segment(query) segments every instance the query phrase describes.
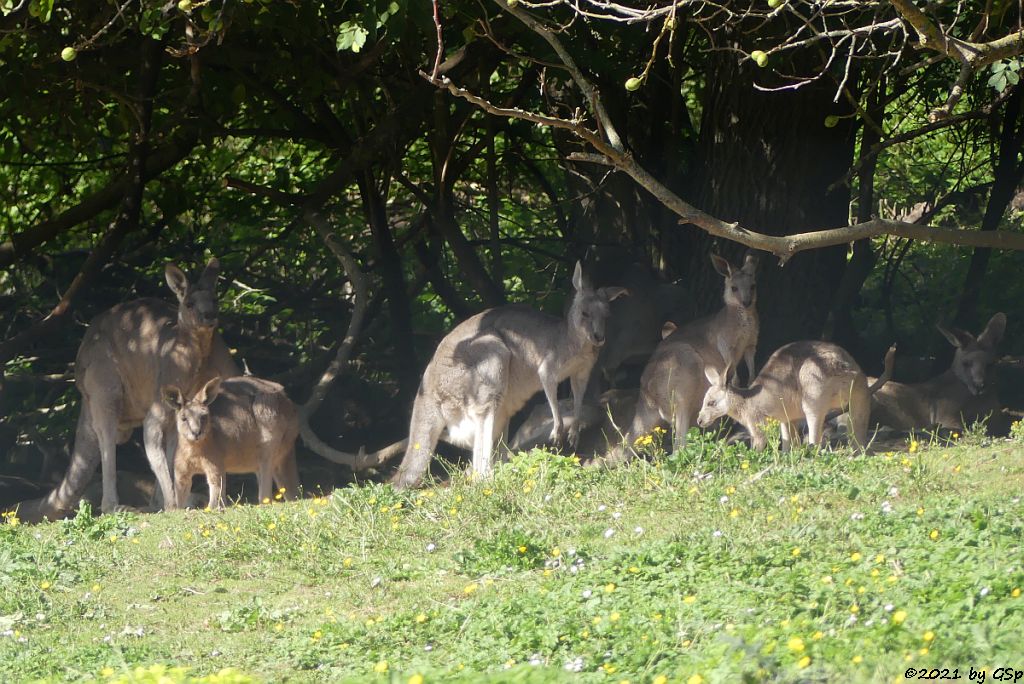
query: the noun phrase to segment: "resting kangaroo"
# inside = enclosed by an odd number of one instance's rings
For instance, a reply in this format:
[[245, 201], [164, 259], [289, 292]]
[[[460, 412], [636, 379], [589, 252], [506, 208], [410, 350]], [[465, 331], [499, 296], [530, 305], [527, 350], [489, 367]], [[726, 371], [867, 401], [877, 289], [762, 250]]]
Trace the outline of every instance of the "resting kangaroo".
[[427, 469], [434, 449], [441, 436], [456, 446], [473, 447], [472, 471], [479, 476], [488, 476], [492, 469], [492, 450], [507, 433], [508, 421], [536, 391], [543, 390], [554, 418], [550, 439], [557, 442], [563, 439], [564, 427], [557, 400], [557, 386], [562, 379], [570, 378], [574, 404], [570, 441], [574, 448], [578, 439], [583, 397], [590, 372], [605, 338], [605, 325], [609, 310], [609, 302], [628, 292], [620, 287], [593, 289], [583, 282], [581, 266], [577, 262], [573, 277], [574, 296], [565, 320], [519, 305], [500, 306], [473, 316], [457, 326], [440, 343], [424, 373], [413, 407], [407, 450], [393, 483], [402, 488], [418, 485]]
[[[673, 450], [685, 447], [687, 431], [696, 419], [701, 400], [708, 388], [704, 370], [709, 367], [722, 371], [744, 359], [750, 378], [754, 373], [754, 359], [759, 327], [756, 309], [756, 258], [748, 253], [741, 268], [736, 268], [717, 255], [710, 256], [714, 267], [725, 278], [723, 297], [725, 306], [716, 313], [676, 329], [673, 324], [666, 324], [661, 341], [644, 370], [641, 379], [641, 390], [633, 420], [626, 436], [626, 447], [661, 423], [670, 423], [673, 433]], [[610, 461], [620, 460], [627, 455], [621, 447], [610, 453]]]
[[186, 400], [179, 388], [172, 385], [165, 386], [162, 391], [165, 402], [174, 410], [178, 437], [174, 465], [177, 500], [183, 506], [191, 489], [192, 476], [205, 473], [209, 488], [209, 505], [213, 508], [224, 508], [224, 486], [226, 473], [257, 473], [259, 501], [272, 497], [272, 478], [283, 490], [287, 499], [297, 497], [299, 482], [295, 458], [295, 442], [300, 428], [296, 407], [279, 384], [254, 377], [238, 377], [222, 380], [218, 377], [208, 381], [191, 399]]
[[710, 366], [704, 370], [710, 386], [704, 398], [697, 422], [704, 428], [722, 416], [727, 415], [742, 424], [751, 436], [753, 449], [762, 450], [767, 445], [762, 425], [768, 417], [780, 421], [783, 450], [800, 442], [798, 420], [805, 418], [808, 426], [808, 443], [821, 446], [825, 417], [833, 409], [848, 410], [855, 442], [862, 448], [866, 446], [871, 394], [879, 390], [891, 376], [895, 348], [889, 348], [885, 358], [885, 372], [869, 387], [865, 376], [856, 362], [844, 349], [832, 343], [817, 341], [800, 341], [785, 345], [772, 354], [755, 380], [745, 389], [730, 386], [727, 382], [730, 368], [723, 373]]
[[166, 506], [175, 505], [169, 459], [174, 450], [168, 412], [160, 400], [160, 388], [165, 384], [176, 384], [190, 395], [213, 375], [237, 375], [237, 370], [222, 339], [217, 334], [217, 301], [215, 287], [220, 262], [212, 258], [195, 284], [190, 284], [185, 274], [176, 265], [168, 264], [165, 270], [166, 281], [178, 299], [178, 310], [158, 299], [141, 299], [118, 305], [91, 320], [75, 360], [75, 381], [82, 397], [71, 463], [60, 485], [36, 505], [29, 503], [22, 507], [27, 520], [61, 517], [69, 512], [88, 483], [98, 461], [102, 462], [103, 490], [101, 511], [112, 512], [117, 506], [115, 444], [126, 441], [134, 428], [142, 425], [146, 454], [158, 482]]
[[996, 358], [996, 348], [1005, 331], [1006, 315], [1000, 312], [992, 316], [982, 333], [976, 338], [963, 330], [938, 328], [956, 350], [951, 368], [939, 375], [922, 383], [910, 384], [891, 382], [872, 398], [872, 416], [878, 423], [902, 430], [940, 426], [952, 429], [960, 429], [974, 420], [999, 411], [1000, 407], [994, 386], [988, 384], [988, 373]]

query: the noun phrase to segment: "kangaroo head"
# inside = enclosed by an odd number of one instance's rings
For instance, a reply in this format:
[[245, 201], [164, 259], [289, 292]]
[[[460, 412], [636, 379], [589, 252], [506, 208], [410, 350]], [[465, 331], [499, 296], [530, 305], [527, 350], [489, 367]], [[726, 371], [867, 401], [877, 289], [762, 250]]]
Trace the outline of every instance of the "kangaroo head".
[[609, 303], [619, 297], [628, 294], [628, 290], [620, 287], [604, 287], [594, 290], [583, 280], [581, 264], [577, 261], [572, 281], [575, 292], [568, 316], [570, 335], [594, 347], [600, 347], [605, 343], [606, 325], [610, 310]]
[[165, 276], [167, 283], [178, 299], [179, 304], [178, 315], [179, 324], [186, 327], [201, 329], [214, 329], [218, 322], [218, 305], [216, 291], [217, 276], [219, 271], [219, 261], [215, 258], [211, 258], [200, 277], [194, 284], [189, 282], [184, 272], [174, 264], [168, 264], [165, 269]]
[[968, 389], [974, 395], [978, 395], [986, 388], [988, 372], [996, 357], [996, 348], [1004, 333], [1006, 324], [1006, 315], [1000, 312], [992, 316], [982, 333], [976, 338], [968, 332], [955, 328], [946, 329], [940, 325], [938, 329], [956, 349], [952, 369], [955, 375]]
[[700, 427], [705, 428], [730, 412], [732, 397], [728, 386], [729, 368], [720, 374], [713, 366], [706, 366], [704, 370], [705, 375], [710, 385], [704, 397], [697, 421]]
[[178, 387], [171, 385], [163, 386], [162, 393], [164, 400], [175, 412], [176, 423], [179, 436], [187, 442], [198, 442], [208, 434], [210, 423], [210, 406], [220, 393], [221, 377], [216, 377], [206, 383], [192, 399], [186, 401], [181, 391]]
[[757, 257], [748, 252], [744, 259], [742, 267], [736, 268], [725, 259], [717, 255], [711, 255], [712, 264], [716, 271], [725, 278], [723, 297], [726, 305], [745, 308], [752, 308], [756, 302], [756, 275]]

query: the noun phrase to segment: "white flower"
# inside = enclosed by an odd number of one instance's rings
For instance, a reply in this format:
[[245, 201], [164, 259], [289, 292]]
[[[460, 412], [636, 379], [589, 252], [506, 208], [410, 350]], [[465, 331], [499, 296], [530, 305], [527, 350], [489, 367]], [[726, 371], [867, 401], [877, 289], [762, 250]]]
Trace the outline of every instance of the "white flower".
[[565, 663], [563, 667], [566, 671], [573, 672], [581, 672], [583, 668], [584, 662], [582, 657], [578, 657], [574, 659]]
[[528, 661], [530, 665], [535, 665], [533, 666], [541, 665], [543, 662], [539, 654], [534, 654], [529, 661]]
[[891, 504], [888, 500], [884, 500], [881, 505], [881, 512], [884, 514], [891, 514], [893, 509]]
[[433, 650], [433, 644], [431, 643], [426, 643], [423, 650], [429, 652]]
[[602, 512], [606, 510], [606, 505], [602, 504], [597, 507], [598, 512]]
[[851, 614], [848, 618], [846, 622], [847, 625], [850, 626], [854, 625], [857, 621], [857, 616], [853, 614]]
[[590, 598], [592, 594], [592, 590], [588, 589], [586, 589], [582, 591], [582, 597], [586, 599], [586, 598]]
[[886, 604], [885, 603], [884, 609], [886, 612], [890, 612], [894, 609], [894, 605], [890, 603]]
[[979, 593], [981, 597], [987, 596], [990, 592], [991, 591], [990, 587], [985, 586], [981, 589]]
[[729, 497], [726, 495], [724, 495], [720, 497], [719, 501], [721, 504], [725, 504], [729, 501]]
[[851, 520], [858, 521], [864, 519], [865, 515], [863, 513], [859, 512], [855, 512], [850, 516]]
[[897, 487], [896, 486], [892, 486], [888, 491], [888, 495], [893, 498], [898, 498], [899, 496], [899, 491]]
[[545, 502], [549, 502], [553, 497], [553, 495], [549, 494], [548, 494], [544, 496], [543, 501]]
[[721, 530], [715, 530], [712, 535], [714, 538], [718, 538], [722, 536], [723, 534]]
[[613, 519], [617, 519], [621, 518], [621, 512], [617, 511], [612, 514]]
[[436, 550], [436, 545], [433, 543], [428, 543], [425, 548], [426, 548], [426, 552], [431, 553]]
[[638, 535], [642, 535], [644, 532], [644, 528], [640, 526], [638, 526], [634, 529], [634, 533]]
[[604, 536], [606, 539], [611, 537], [615, 534], [615, 530], [611, 528], [609, 528], [604, 532]]

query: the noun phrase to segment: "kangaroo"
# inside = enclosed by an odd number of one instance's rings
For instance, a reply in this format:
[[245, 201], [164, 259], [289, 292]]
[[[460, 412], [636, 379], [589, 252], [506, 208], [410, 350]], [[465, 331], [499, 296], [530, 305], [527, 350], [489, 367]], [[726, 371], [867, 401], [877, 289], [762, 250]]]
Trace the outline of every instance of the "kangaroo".
[[909, 430], [939, 426], [951, 429], [961, 429], [976, 419], [999, 411], [1000, 407], [994, 387], [988, 381], [988, 373], [996, 358], [996, 348], [1005, 331], [1006, 315], [1000, 312], [993, 315], [977, 339], [969, 333], [955, 328], [949, 329], [938, 326], [939, 330], [956, 349], [951, 369], [922, 383], [910, 384], [891, 382], [872, 398], [872, 415], [878, 423], [900, 430]]
[[831, 409], [840, 409], [849, 412], [855, 443], [862, 448], [866, 447], [871, 395], [881, 388], [891, 376], [895, 348], [889, 348], [885, 358], [885, 372], [869, 387], [863, 371], [849, 353], [835, 344], [819, 341], [800, 341], [785, 345], [773, 353], [749, 388], [742, 389], [728, 384], [729, 368], [722, 372], [709, 365], [704, 371], [709, 384], [698, 418], [698, 424], [703, 428], [725, 415], [741, 423], [751, 435], [753, 449], [763, 450], [767, 444], [762, 425], [767, 417], [780, 421], [783, 450], [787, 450], [801, 441], [797, 423], [802, 417], [808, 424], [808, 443], [821, 446], [824, 420]]
[[174, 410], [178, 437], [174, 468], [177, 502], [182, 506], [190, 493], [193, 474], [204, 473], [208, 483], [210, 508], [223, 508], [225, 504], [224, 487], [226, 473], [257, 473], [259, 501], [272, 497], [272, 479], [283, 489], [286, 498], [293, 499], [298, 495], [299, 480], [295, 458], [295, 443], [299, 430], [298, 411], [280, 384], [247, 376], [224, 379], [217, 377], [207, 382], [191, 399], [186, 399], [179, 387], [167, 385], [162, 388], [163, 400]]
[[473, 448], [472, 473], [485, 478], [492, 472], [492, 449], [505, 437], [510, 419], [536, 391], [543, 390], [554, 420], [549, 439], [561, 443], [565, 431], [557, 399], [558, 382], [569, 377], [574, 401], [573, 422], [568, 435], [573, 448], [578, 443], [583, 398], [590, 373], [605, 338], [605, 326], [610, 302], [628, 292], [620, 287], [592, 288], [583, 281], [581, 265], [577, 262], [573, 277], [574, 296], [566, 317], [561, 319], [521, 305], [502, 306], [482, 312], [461, 323], [442, 340], [426, 368], [414, 402], [405, 456], [393, 481], [398, 488], [414, 487], [421, 481], [437, 443], [442, 436], [453, 445]]
[[[702, 398], [708, 387], [703, 369], [712, 367], [721, 372], [743, 360], [752, 379], [754, 374], [754, 360], [759, 328], [756, 306], [756, 257], [748, 253], [741, 268], [737, 268], [721, 257], [712, 254], [711, 259], [715, 270], [725, 278], [723, 295], [724, 307], [714, 314], [677, 328], [674, 323], [666, 323], [662, 330], [662, 339], [641, 375], [641, 390], [634, 417], [626, 436], [626, 446], [662, 423], [671, 424], [673, 434], [673, 450], [685, 447], [687, 430], [695, 422]], [[608, 454], [611, 461], [623, 460], [628, 454], [621, 445]]]
[[114, 512], [118, 504], [115, 457], [116, 444], [126, 441], [135, 427], [142, 426], [146, 455], [159, 484], [165, 505], [173, 506], [175, 501], [171, 478], [169, 456], [175, 451], [167, 413], [160, 399], [160, 389], [165, 383], [181, 387], [189, 396], [212, 376], [239, 374], [221, 337], [215, 332], [218, 320], [215, 286], [220, 262], [211, 258], [197, 282], [191, 285], [182, 270], [170, 263], [165, 268], [165, 279], [179, 301], [177, 311], [162, 300], [148, 298], [120, 304], [95, 317], [89, 324], [75, 360], [75, 382], [82, 398], [70, 467], [59, 485], [42, 500], [21, 505], [26, 520], [55, 519], [69, 513], [88, 483], [98, 461], [102, 463], [103, 488], [101, 511]]

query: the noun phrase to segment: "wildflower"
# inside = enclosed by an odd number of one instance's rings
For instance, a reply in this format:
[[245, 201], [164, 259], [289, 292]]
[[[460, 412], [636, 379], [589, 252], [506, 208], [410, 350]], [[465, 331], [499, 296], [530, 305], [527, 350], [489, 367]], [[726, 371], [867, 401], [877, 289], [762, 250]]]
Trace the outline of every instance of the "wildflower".
[[824, 584], [831, 584], [833, 583], [833, 579], [831, 575], [826, 575], [821, 578], [821, 582]]
[[735, 508], [733, 508], [730, 512], [730, 514], [729, 514], [731, 518], [735, 518], [739, 517], [740, 513], [739, 509]]
[[801, 554], [801, 548], [799, 547], [794, 547], [791, 551], [791, 556], [795, 557], [799, 557]]
[[550, 554], [553, 558], [557, 558], [561, 556], [561, 551], [559, 547], [555, 547], [551, 550]]
[[823, 638], [824, 634], [820, 631], [816, 631], [812, 636], [812, 640], [819, 640]]
[[715, 530], [711, 535], [715, 538], [719, 538], [723, 536], [723, 534], [721, 530]]
[[424, 680], [423, 675], [419, 674], [414, 674], [407, 679], [407, 684], [423, 684]]
[[314, 641], [321, 639], [323, 635], [321, 630], [317, 630], [312, 634], [311, 639]]
[[50, 581], [45, 580], [40, 583], [40, 589], [44, 591], [48, 590], [51, 586], [52, 586]]
[[421, 612], [422, 613], [417, 614], [415, 618], [415, 622], [420, 624], [426, 622], [428, 618], [427, 615]]
[[991, 591], [990, 587], [985, 586], [987, 587], [983, 587], [979, 592], [979, 596], [983, 597], [987, 596], [990, 592]]
[[620, 618], [620, 613], [618, 612], [614, 612], [610, 614], [609, 619], [611, 622], [615, 622], [619, 620]]
[[806, 655], [800, 659], [796, 664], [799, 669], [803, 669], [809, 666], [811, 661], [810, 657]]
[[859, 664], [863, 661], [863, 657], [859, 654], [852, 657], [851, 662], [854, 664]]
[[859, 612], [859, 606], [856, 604], [852, 604], [849, 609], [849, 611], [853, 614], [855, 614]]
[[688, 595], [683, 599], [684, 603], [689, 604], [693, 604], [696, 600], [696, 596], [691, 594], [692, 595]]
[[350, 557], [346, 557], [342, 562], [343, 567], [347, 568], [351, 567], [353, 563], [353, 559]]
[[915, 453], [918, 449], [919, 443], [915, 440], [911, 440], [910, 444], [908, 449], [909, 453]]
[[907, 612], [903, 610], [899, 610], [894, 612], [891, 619], [894, 625], [901, 625], [905, 620], [907, 616]]
[[934, 541], [938, 539], [940, 535], [939, 531], [937, 529], [933, 529], [929, 534], [929, 538], [933, 540]]
[[471, 583], [466, 585], [463, 590], [464, 594], [468, 595], [472, 595], [478, 590], [479, 586], [475, 583]]
[[388, 671], [389, 667], [387, 660], [382, 660], [375, 664], [373, 668], [374, 672], [379, 673], [384, 673]]
[[262, 499], [262, 503], [264, 504], [268, 504], [270, 503], [270, 499], [269, 497], [265, 497]]
[[431, 553], [436, 549], [436, 545], [433, 543], [428, 543], [425, 549], [427, 553]]
[[611, 538], [615, 533], [615, 529], [609, 528], [605, 531], [603, 536], [607, 539], [607, 538]]
[[267, 524], [266, 528], [271, 531], [275, 529], [276, 529], [276, 523], [270, 522], [272, 523]]
[[640, 526], [636, 526], [634, 530], [634, 533], [638, 535], [642, 535], [644, 532], [644, 528]]
[[617, 586], [613, 583], [609, 583], [604, 586], [604, 592], [607, 593], [611, 593], [615, 591]]
[[925, 509], [922, 507], [918, 507], [916, 513], [919, 516], [923, 516]]
[[525, 554], [527, 550], [526, 546], [521, 545], [517, 549], [519, 554]]
[[[699, 673], [695, 673], [687, 679], [687, 684], [702, 684], [705, 680]], [[662, 683], [667, 681], [663, 674], [654, 680], [654, 684], [659, 684], [659, 679]]]
[[791, 651], [799, 653], [805, 650], [805, 644], [802, 638], [798, 637], [791, 637], [787, 642], [787, 646], [789, 649]]
[[1011, 596], [1014, 598], [1019, 598], [1021, 595], [1022, 591], [1019, 587], [1015, 587], [1011, 592]]
[[923, 637], [922, 637], [925, 642], [931, 642], [934, 638], [934, 632], [930, 630], [929, 630], [924, 633]]
[[[652, 684], [667, 684], [668, 680], [667, 676], [663, 675], [658, 675], [652, 680]], [[700, 678], [702, 679], [691, 681], [693, 682], [688, 681], [688, 684], [702, 684], [704, 678]], [[690, 678], [699, 677], [699, 675], [694, 675]]]
[[863, 555], [859, 552], [853, 552], [850, 557], [851, 561], [856, 562], [860, 561]]
[[101, 586], [97, 583], [92, 585], [91, 589], [92, 593], [97, 593], [101, 590]]

